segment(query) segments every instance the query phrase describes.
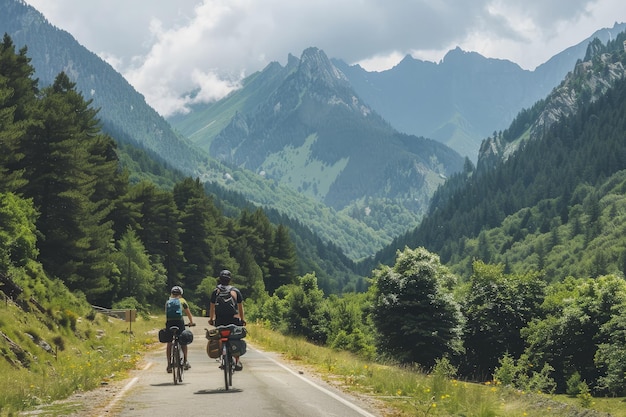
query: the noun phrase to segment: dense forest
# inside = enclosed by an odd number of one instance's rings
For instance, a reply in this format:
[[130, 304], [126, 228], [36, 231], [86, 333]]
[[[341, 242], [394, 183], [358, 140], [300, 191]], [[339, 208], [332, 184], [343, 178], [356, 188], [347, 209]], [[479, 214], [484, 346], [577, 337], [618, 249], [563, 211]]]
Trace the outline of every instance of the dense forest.
[[[493, 134], [505, 142], [522, 140], [520, 150], [491, 169], [475, 168], [468, 162], [463, 172], [455, 175], [435, 193], [427, 216], [417, 228], [395, 239], [394, 243], [375, 256], [374, 262], [391, 263], [397, 248], [423, 246], [440, 255], [443, 262], [453, 265], [455, 270], [467, 277], [471, 274], [472, 259], [505, 264], [513, 271], [548, 268], [557, 280], [569, 274], [590, 274], [586, 260], [570, 260], [576, 264], [563, 270], [564, 262], [558, 263], [561, 250], [569, 251], [560, 244], [569, 243], [580, 235], [587, 246], [606, 232], [597, 221], [600, 211], [599, 201], [608, 190], [603, 184], [626, 167], [624, 143], [625, 110], [623, 78], [596, 100], [590, 99], [606, 88], [606, 80], [601, 84], [593, 77], [609, 72], [609, 64], [626, 65], [626, 53], [623, 46], [626, 34], [622, 34], [602, 47], [595, 41], [590, 44], [585, 62], [580, 62], [570, 81], [576, 88], [575, 93], [578, 112], [550, 126], [539, 140], [522, 141], [541, 113], [557, 110], [546, 109], [547, 103], [542, 100], [528, 110], [522, 111], [506, 131]], [[618, 255], [607, 256], [605, 272], [624, 271]], [[590, 246], [585, 258], [602, 258]], [[534, 253], [540, 254], [531, 264], [528, 257]], [[371, 268], [372, 263], [363, 265], [364, 272]], [[536, 239], [547, 232], [551, 238]]]
[[3, 266], [24, 264], [24, 259], [37, 259], [51, 276], [60, 278], [72, 290], [83, 292], [90, 303], [107, 306], [122, 302], [147, 306], [160, 305], [164, 293], [174, 284], [186, 286], [191, 303], [206, 301], [193, 290], [224, 267], [232, 270], [239, 285], [248, 297], [292, 281], [297, 269], [294, 245], [285, 226], [273, 226], [261, 210], [243, 211], [235, 218], [224, 217], [199, 181], [190, 178], [180, 179], [170, 191], [147, 181], [130, 182], [128, 170], [121, 168], [116, 142], [100, 131], [96, 112], [82, 96], [64, 73], [59, 74], [52, 85], [39, 90], [25, 47], [16, 52], [11, 38], [4, 36], [0, 57], [2, 125], [2, 191], [8, 205], [5, 220], [20, 236], [12, 236], [3, 246]]
[[[373, 265], [349, 291], [329, 291], [323, 288], [313, 266], [303, 268], [292, 234], [298, 223], [271, 213], [235, 205], [236, 198], [193, 179], [163, 176], [173, 187], [162, 187], [142, 177], [131, 182], [130, 161], [124, 167], [115, 139], [101, 131], [95, 111], [62, 72], [51, 85], [39, 89], [25, 47], [17, 51], [7, 35], [0, 46], [0, 239], [0, 273], [6, 280], [30, 290], [14, 297], [43, 293], [41, 273], [84, 298], [87, 303], [149, 311], [159, 310], [171, 285], [182, 285], [196, 315], [200, 313], [214, 284], [217, 271], [228, 267], [246, 299], [247, 317], [289, 334], [378, 360], [411, 365], [429, 370], [445, 361], [459, 378], [483, 381], [492, 380], [525, 390], [626, 396], [626, 286], [620, 266], [626, 264], [621, 230], [626, 226], [624, 153], [626, 80], [612, 87], [607, 94], [571, 117], [555, 125], [542, 141], [530, 142], [492, 172], [477, 174], [471, 165], [449, 183], [452, 190], [438, 201], [414, 236], [408, 234], [386, 264]], [[345, 257], [325, 260], [343, 264], [344, 277], [333, 277], [333, 282], [347, 283], [355, 275]]]

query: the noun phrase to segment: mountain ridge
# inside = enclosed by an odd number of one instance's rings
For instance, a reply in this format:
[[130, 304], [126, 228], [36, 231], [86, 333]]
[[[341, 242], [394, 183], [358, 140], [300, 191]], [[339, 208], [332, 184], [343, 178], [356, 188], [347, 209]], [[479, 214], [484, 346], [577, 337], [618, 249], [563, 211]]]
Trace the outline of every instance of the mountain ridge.
[[438, 63], [416, 59], [407, 54], [394, 68], [378, 72], [366, 70], [357, 65], [350, 65], [339, 59], [333, 59], [333, 63], [346, 74], [358, 95], [400, 132], [432, 138], [446, 144], [463, 156], [467, 156], [476, 163], [481, 142], [493, 132], [507, 128], [520, 111], [531, 106], [551, 92], [574, 67], [577, 60], [584, 58], [587, 45], [596, 38], [605, 43], [626, 29], [626, 23], [617, 23], [611, 28], [599, 29], [586, 39], [557, 54], [531, 71], [523, 69], [517, 64], [508, 60], [487, 58], [475, 52], [464, 51], [458, 47], [447, 52], [443, 59]]
[[[398, 133], [355, 94], [345, 76], [333, 65], [324, 52], [312, 46], [304, 51], [295, 70], [285, 67], [283, 81], [269, 96], [259, 101], [252, 111], [236, 111], [228, 125], [212, 139], [208, 152], [211, 156], [261, 174], [293, 187], [339, 210], [362, 198], [408, 199], [426, 199], [442, 181], [444, 177], [460, 170], [462, 166], [462, 158], [450, 149], [434, 141]], [[403, 186], [392, 184], [399, 177], [404, 178]], [[425, 208], [414, 206], [417, 216]], [[266, 70], [274, 73], [274, 65], [269, 65]], [[305, 177], [300, 172], [309, 172]], [[264, 72], [258, 77], [265, 77]]]

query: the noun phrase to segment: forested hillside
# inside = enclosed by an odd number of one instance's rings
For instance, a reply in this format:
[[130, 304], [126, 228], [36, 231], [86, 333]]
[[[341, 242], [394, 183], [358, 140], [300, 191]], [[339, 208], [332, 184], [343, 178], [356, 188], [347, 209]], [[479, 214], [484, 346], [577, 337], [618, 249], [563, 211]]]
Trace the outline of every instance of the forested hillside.
[[[555, 119], [545, 127], [543, 135], [528, 139], [538, 120], [545, 122], [544, 113], [556, 114], [546, 101], [540, 102], [529, 111], [523, 111], [508, 130], [499, 134], [503, 142], [509, 137], [526, 138], [518, 149], [491, 169], [482, 169], [477, 172], [469, 165], [462, 174], [455, 176], [435, 194], [428, 216], [417, 229], [400, 237], [375, 259], [387, 263], [392, 261], [395, 250], [406, 246], [424, 246], [440, 255], [443, 261], [467, 277], [471, 272], [471, 259], [481, 259], [487, 262], [503, 262], [511, 271], [522, 271], [534, 267], [549, 268], [559, 279], [573, 272], [588, 274], [590, 270], [588, 266], [592, 259], [602, 259], [607, 264], [603, 271], [624, 271], [619, 256], [614, 253], [623, 245], [614, 242], [612, 251], [603, 251], [596, 245], [611, 231], [603, 227], [618, 227], [614, 218], [609, 224], [596, 223], [605, 207], [601, 202], [606, 195], [615, 193], [614, 185], [626, 166], [624, 78], [613, 79], [609, 67], [626, 63], [626, 53], [619, 39], [609, 44], [610, 49], [591, 44], [588, 60], [579, 63], [568, 85], [579, 85], [567, 94], [580, 99], [571, 101], [577, 106], [571, 111], [561, 110], [561, 119]], [[576, 250], [576, 256], [566, 250], [561, 243], [571, 244], [577, 236], [583, 239], [584, 246]], [[599, 82], [595, 74], [605, 73], [607, 83]], [[549, 239], [538, 237], [549, 234]]]
[[106, 306], [121, 302], [144, 309], [160, 304], [163, 294], [174, 284], [184, 285], [190, 301], [199, 304], [206, 302], [206, 294], [194, 291], [205, 281], [209, 285], [219, 269], [230, 268], [244, 292], [250, 297], [293, 281], [298, 265], [294, 247], [286, 226], [273, 226], [261, 210], [243, 211], [235, 218], [227, 218], [219, 211], [198, 180], [180, 179], [171, 190], [160, 188], [148, 181], [130, 183], [127, 170], [122, 170], [112, 138], [100, 132], [96, 112], [75, 88], [64, 73], [60, 73], [52, 85], [39, 91], [25, 48], [17, 52], [10, 37], [5, 36], [0, 49], [0, 67], [5, 75], [0, 86], [3, 150], [0, 163], [2, 192], [6, 210], [3, 226], [7, 239], [2, 255], [4, 271], [23, 265], [29, 260], [38, 260], [50, 276], [61, 279], [70, 290], [83, 292], [89, 302]]
[[[64, 72], [76, 88], [97, 112], [102, 131], [112, 137], [118, 146], [118, 155], [124, 166], [129, 168], [129, 182], [134, 183], [146, 179], [159, 186], [169, 188], [183, 176], [199, 177], [202, 182], [217, 184], [230, 189], [262, 208], [271, 207], [292, 219], [296, 219], [320, 237], [326, 245], [335, 245], [352, 259], [359, 259], [378, 250], [407, 228], [381, 230], [345, 214], [332, 210], [320, 203], [274, 181], [265, 180], [255, 173], [219, 163], [174, 130], [116, 70], [82, 45], [68, 33], [50, 24], [40, 12], [20, 0], [0, 0], [0, 35], [8, 32], [18, 50], [25, 46], [34, 70], [33, 77], [38, 80], [37, 86], [41, 88], [52, 84], [59, 72]], [[395, 220], [381, 214], [381, 218], [387, 226]], [[267, 83], [261, 86], [261, 95], [267, 93]], [[299, 248], [305, 254], [307, 249]]]

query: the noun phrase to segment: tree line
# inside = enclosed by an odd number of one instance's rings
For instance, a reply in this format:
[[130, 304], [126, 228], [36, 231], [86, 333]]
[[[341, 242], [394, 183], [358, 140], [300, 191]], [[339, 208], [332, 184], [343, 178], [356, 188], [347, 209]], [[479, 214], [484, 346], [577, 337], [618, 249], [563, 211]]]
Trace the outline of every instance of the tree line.
[[2, 228], [6, 239], [1, 256], [3, 271], [25, 264], [27, 259], [37, 259], [49, 275], [61, 279], [70, 290], [82, 292], [90, 303], [108, 306], [121, 302], [145, 306], [160, 305], [170, 286], [177, 284], [186, 287], [191, 302], [202, 302], [204, 294], [195, 291], [206, 280], [212, 280], [220, 269], [231, 269], [247, 297], [264, 291], [271, 292], [283, 284], [292, 282], [297, 266], [294, 245], [285, 226], [271, 224], [262, 210], [244, 210], [235, 218], [224, 217], [198, 179], [184, 178], [170, 190], [163, 189], [148, 181], [130, 182], [129, 172], [121, 168], [115, 140], [101, 131], [96, 110], [92, 108], [65, 73], [58, 74], [53, 84], [40, 89], [25, 46], [17, 51], [10, 37], [5, 34], [0, 49], [0, 130], [2, 151], [0, 155], [0, 190], [5, 205]]

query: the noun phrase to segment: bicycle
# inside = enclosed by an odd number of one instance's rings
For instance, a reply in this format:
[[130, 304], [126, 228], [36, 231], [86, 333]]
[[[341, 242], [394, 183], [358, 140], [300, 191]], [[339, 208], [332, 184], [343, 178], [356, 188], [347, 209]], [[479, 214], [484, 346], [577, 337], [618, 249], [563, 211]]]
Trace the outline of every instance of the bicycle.
[[229, 325], [222, 325], [216, 327], [220, 335], [221, 352], [220, 359], [220, 367], [223, 371], [224, 375], [225, 390], [229, 390], [232, 385], [232, 380], [235, 369], [235, 359], [232, 354], [231, 343], [231, 335], [235, 334], [235, 332], [246, 332], [244, 327], [231, 324]]
[[[172, 332], [172, 343], [170, 361], [172, 368], [173, 381], [175, 385], [183, 382], [184, 366], [185, 368], [184, 356], [180, 342], [180, 337], [179, 330], [180, 330], [178, 326], [172, 326], [168, 329]], [[188, 327], [195, 325], [195, 324], [186, 323], [185, 326]]]

